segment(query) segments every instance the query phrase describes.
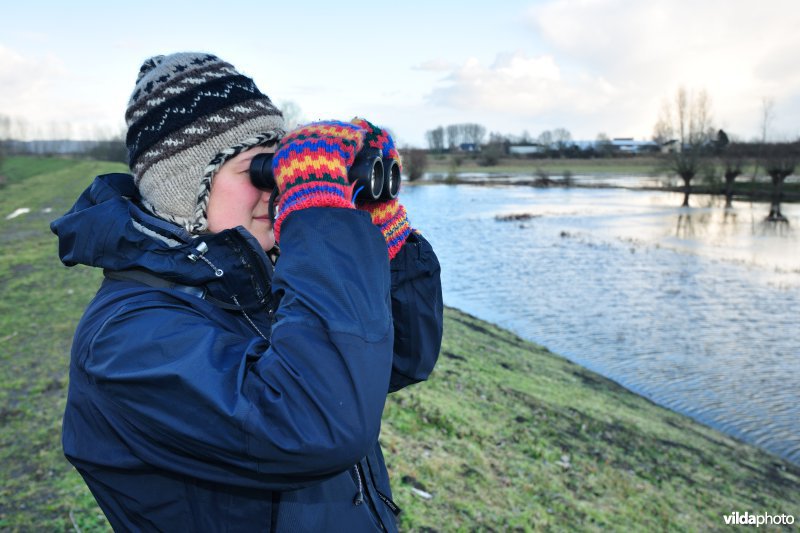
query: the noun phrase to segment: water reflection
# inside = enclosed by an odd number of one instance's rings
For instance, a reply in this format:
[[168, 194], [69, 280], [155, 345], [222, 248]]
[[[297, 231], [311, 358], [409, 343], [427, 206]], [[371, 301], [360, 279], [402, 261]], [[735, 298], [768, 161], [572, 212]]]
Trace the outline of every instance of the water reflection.
[[793, 230], [788, 220], [772, 220], [768, 219], [762, 221], [758, 226], [760, 236], [766, 236], [784, 238], [792, 236]]
[[[800, 223], [800, 211], [796, 205], [785, 205], [791, 224], [779, 227], [763, 225], [763, 204], [734, 202], [731, 210], [714, 201], [683, 210], [676, 207], [674, 194], [608, 189], [547, 189], [433, 185], [407, 188], [403, 193], [413, 225], [424, 232], [436, 247], [442, 261], [446, 303], [502, 325], [663, 404], [748, 441], [800, 462], [800, 341], [796, 335], [796, 322], [800, 312], [800, 248], [797, 233], [790, 229]], [[533, 216], [523, 222], [504, 222], [494, 218], [523, 213]]]
[[690, 214], [682, 214], [678, 216], [678, 221], [676, 231], [676, 236], [681, 237], [693, 237], [695, 233], [694, 227], [692, 223], [692, 219]]

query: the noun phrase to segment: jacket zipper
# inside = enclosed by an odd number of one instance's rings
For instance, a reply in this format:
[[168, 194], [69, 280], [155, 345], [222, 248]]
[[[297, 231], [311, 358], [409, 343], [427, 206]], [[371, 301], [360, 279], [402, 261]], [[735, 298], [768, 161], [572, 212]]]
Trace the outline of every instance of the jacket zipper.
[[[366, 483], [366, 476], [362, 469], [360, 468], [358, 463], [355, 463], [354, 468], [358, 482], [358, 492], [353, 501], [356, 506], [360, 505], [365, 501], [364, 492], [364, 486]], [[374, 517], [381, 530], [382, 531], [386, 532], [387, 530], [375, 505], [368, 491], [366, 492], [366, 500]]]
[[[231, 238], [236, 239], [239, 245], [240, 253], [245, 253], [250, 257], [247, 263], [254, 266], [258, 271], [257, 275], [261, 276], [265, 283], [267, 279], [272, 279], [268, 275], [259, 257], [254, 253], [246, 239], [236, 231], [231, 233]], [[232, 299], [250, 325], [260, 337], [269, 342], [270, 339], [260, 330], [239, 302], [237, 296], [233, 293]], [[271, 326], [273, 314], [272, 302], [270, 298], [267, 307], [268, 322]], [[212, 265], [203, 255], [207, 250], [207, 245], [204, 250], [198, 249], [201, 253], [195, 260], [190, 257], [194, 262], [198, 258], [203, 260]], [[267, 292], [265, 299], [269, 297], [269, 293], [271, 289], [271, 283], [266, 286]], [[223, 271], [217, 270], [221, 273]], [[205, 243], [200, 244], [205, 245]]]

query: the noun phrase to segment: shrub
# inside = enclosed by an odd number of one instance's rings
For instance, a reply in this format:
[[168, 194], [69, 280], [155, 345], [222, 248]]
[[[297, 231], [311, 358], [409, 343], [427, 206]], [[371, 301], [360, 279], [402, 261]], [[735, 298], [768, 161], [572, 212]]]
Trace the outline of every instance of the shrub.
[[409, 181], [415, 181], [423, 176], [428, 164], [427, 153], [425, 150], [414, 148], [406, 149], [403, 153], [403, 165]]
[[495, 166], [504, 154], [504, 149], [502, 145], [498, 144], [490, 144], [483, 149], [479, 157], [478, 162], [481, 166]]

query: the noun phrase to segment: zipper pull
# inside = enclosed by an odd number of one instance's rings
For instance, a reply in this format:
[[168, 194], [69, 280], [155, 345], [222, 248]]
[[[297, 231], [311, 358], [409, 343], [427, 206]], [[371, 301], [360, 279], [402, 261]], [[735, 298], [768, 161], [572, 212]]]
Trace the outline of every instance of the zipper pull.
[[356, 477], [358, 482], [358, 491], [354, 498], [353, 502], [356, 507], [364, 503], [363, 487], [361, 479], [361, 474], [357, 463], [354, 467], [356, 473]]

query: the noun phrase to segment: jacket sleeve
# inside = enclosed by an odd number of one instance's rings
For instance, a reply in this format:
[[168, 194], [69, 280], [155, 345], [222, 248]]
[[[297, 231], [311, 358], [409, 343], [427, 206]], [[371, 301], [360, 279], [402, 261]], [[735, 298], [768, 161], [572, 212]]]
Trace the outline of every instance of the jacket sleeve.
[[[144, 462], [175, 473], [231, 485], [277, 490], [297, 489], [345, 470], [365, 456], [377, 440], [390, 374], [393, 337], [389, 296], [390, 280], [384, 241], [366, 215], [352, 210], [318, 208], [295, 212], [286, 221], [282, 235], [282, 254], [273, 279], [273, 290], [283, 294], [268, 349], [266, 340], [222, 328], [198, 310], [159, 294], [125, 304], [96, 330], [79, 365], [88, 384], [77, 385], [97, 409], [85, 418], [102, 417], [136, 457]], [[97, 446], [98, 462], [114, 458], [102, 458], [102, 446]]]
[[394, 330], [393, 362], [389, 392], [394, 392], [410, 385], [426, 379], [433, 369], [439, 354], [443, 331], [443, 305], [439, 262], [429, 242], [418, 233], [413, 232], [391, 263], [391, 273], [392, 285], [391, 295]]

